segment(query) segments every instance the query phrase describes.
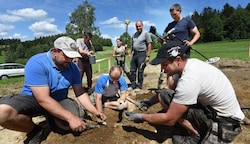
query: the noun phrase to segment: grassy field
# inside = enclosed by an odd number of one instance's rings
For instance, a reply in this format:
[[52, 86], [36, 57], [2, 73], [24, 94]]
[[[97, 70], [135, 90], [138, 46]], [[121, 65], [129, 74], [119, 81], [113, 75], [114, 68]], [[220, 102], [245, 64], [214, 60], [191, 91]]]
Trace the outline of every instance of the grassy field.
[[[198, 43], [193, 46], [193, 50], [194, 49], [198, 51], [203, 55], [208, 58], [216, 57], [234, 59], [238, 59], [246, 61], [250, 61], [249, 54], [249, 49], [250, 39], [245, 39], [247, 40], [238, 40], [234, 42], [226, 41], [215, 42], [205, 43]], [[96, 59], [102, 59], [104, 58], [107, 59], [103, 61], [98, 64], [98, 63], [92, 65], [93, 67], [93, 72], [98, 72], [99, 70], [99, 65], [100, 67], [100, 71], [103, 72], [108, 72], [108, 68], [109, 64], [108, 65], [108, 60], [109, 58], [111, 67], [114, 63], [114, 58], [112, 57], [112, 53], [113, 47], [105, 47], [104, 45], [104, 51], [98, 52], [95, 53], [96, 57]], [[11, 78], [7, 80], [0, 80], [0, 85], [3, 84], [14, 83], [19, 81], [23, 81], [23, 77], [20, 77], [16, 78]], [[194, 57], [202, 60], [206, 59], [200, 55], [196, 52], [195, 51], [191, 51], [191, 57]], [[151, 60], [156, 56], [157, 50], [153, 50], [151, 54]], [[4, 56], [0, 56], [0, 63], [4, 62], [5, 58]], [[130, 65], [129, 62], [128, 58], [126, 59], [128, 67]]]

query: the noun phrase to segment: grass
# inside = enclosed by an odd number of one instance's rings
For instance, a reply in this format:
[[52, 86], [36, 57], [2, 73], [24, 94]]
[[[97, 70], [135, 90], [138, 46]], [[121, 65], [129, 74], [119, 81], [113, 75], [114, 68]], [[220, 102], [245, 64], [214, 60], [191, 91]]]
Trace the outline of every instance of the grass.
[[[232, 59], [237, 59], [246, 61], [250, 61], [249, 54], [249, 49], [250, 39], [247, 39], [243, 40], [238, 40], [234, 42], [226, 41], [215, 42], [205, 43], [198, 43], [193, 46], [194, 49], [198, 51], [203, 55], [208, 58], [216, 57]], [[104, 51], [97, 52], [95, 53], [96, 57], [96, 59], [109, 58], [110, 58], [110, 65], [112, 66], [114, 63], [114, 58], [112, 57], [112, 53], [113, 47], [107, 47], [103, 46]], [[0, 80], [0, 85], [3, 84], [8, 84], [17, 82], [21, 82], [23, 81], [23, 77], [14, 77], [16, 78], [11, 78], [7, 80]], [[109, 65], [107, 60], [100, 62], [100, 71], [103, 73], [107, 73]], [[206, 59], [200, 55], [196, 52], [195, 51], [191, 51], [191, 57], [194, 57], [202, 60]], [[97, 63], [92, 65], [93, 69], [93, 73], [98, 72], [98, 65]], [[153, 50], [151, 54], [151, 60], [156, 56], [157, 52], [157, 50]], [[0, 63], [4, 62], [5, 57], [4, 56], [0, 56]], [[129, 66], [130, 64], [128, 58], [126, 58], [127, 65]]]
[[16, 83], [23, 82], [24, 81], [24, 77], [22, 76], [18, 76], [20, 77], [12, 77], [8, 79], [4, 80], [0, 80], [0, 86], [11, 84]]
[[[215, 57], [227, 58], [232, 59], [238, 59], [246, 61], [248, 61], [250, 60], [249, 55], [249, 46], [250, 42], [249, 39], [244, 39], [246, 40], [238, 40], [234, 42], [225, 41], [219, 42], [213, 42], [201, 44], [196, 44], [192, 47], [197, 50], [202, 54], [208, 58]], [[204, 58], [197, 53], [193, 51], [191, 53], [191, 57], [196, 57], [200, 59], [205, 60]]]

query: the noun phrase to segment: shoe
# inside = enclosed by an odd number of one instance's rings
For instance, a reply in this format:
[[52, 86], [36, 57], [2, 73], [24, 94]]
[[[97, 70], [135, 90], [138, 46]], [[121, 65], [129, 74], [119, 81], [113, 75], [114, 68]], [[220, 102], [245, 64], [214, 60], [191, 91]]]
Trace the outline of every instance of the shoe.
[[41, 126], [35, 126], [37, 127], [33, 128], [34, 129], [25, 136], [28, 137], [24, 140], [24, 144], [40, 144], [43, 140], [47, 140], [46, 139], [49, 134], [51, 130], [50, 131], [49, 127], [42, 128]]
[[138, 92], [142, 90], [139, 88], [134, 89], [135, 92]]
[[201, 136], [197, 135], [191, 134], [193, 135], [184, 136], [178, 135], [174, 135], [172, 139], [173, 143], [176, 144], [198, 144], [200, 139], [200, 137]]
[[132, 89], [134, 88], [130, 87], [126, 90], [134, 90]]

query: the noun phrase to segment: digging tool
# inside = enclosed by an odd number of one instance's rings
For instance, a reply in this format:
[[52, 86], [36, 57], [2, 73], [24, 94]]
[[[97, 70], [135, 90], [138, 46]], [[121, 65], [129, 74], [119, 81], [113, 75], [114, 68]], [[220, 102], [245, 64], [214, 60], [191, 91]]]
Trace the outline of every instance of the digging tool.
[[126, 97], [127, 100], [136, 106], [139, 110], [144, 111], [146, 111], [148, 109], [145, 105], [141, 105], [140, 102], [139, 102], [128, 97]]
[[138, 105], [137, 101], [130, 98], [131, 97], [126, 97], [127, 100], [133, 104], [137, 106]]
[[100, 128], [100, 126], [99, 125], [95, 125], [87, 124], [85, 130], [88, 130], [96, 128]]

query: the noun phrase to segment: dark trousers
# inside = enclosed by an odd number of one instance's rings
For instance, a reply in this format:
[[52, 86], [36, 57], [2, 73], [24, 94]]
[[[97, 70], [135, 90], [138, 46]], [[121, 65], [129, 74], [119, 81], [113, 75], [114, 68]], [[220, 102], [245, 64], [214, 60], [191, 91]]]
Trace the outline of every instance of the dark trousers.
[[82, 59], [80, 58], [78, 62], [78, 66], [80, 70], [81, 76], [82, 79], [85, 72], [86, 74], [87, 80], [87, 84], [88, 88], [92, 88], [92, 72], [93, 74], [92, 70], [92, 66], [89, 62], [88, 60]]
[[[133, 89], [137, 87], [141, 89], [142, 89], [142, 86], [144, 78], [144, 70], [146, 66], [145, 60], [146, 58], [146, 51], [142, 51], [144, 52], [134, 52], [133, 56], [131, 60], [130, 66], [131, 80], [131, 86]], [[138, 72], [138, 85], [136, 82], [136, 72]]]

